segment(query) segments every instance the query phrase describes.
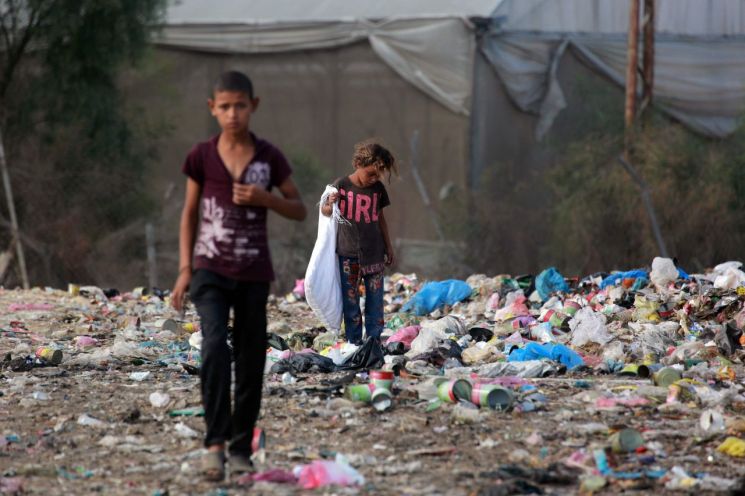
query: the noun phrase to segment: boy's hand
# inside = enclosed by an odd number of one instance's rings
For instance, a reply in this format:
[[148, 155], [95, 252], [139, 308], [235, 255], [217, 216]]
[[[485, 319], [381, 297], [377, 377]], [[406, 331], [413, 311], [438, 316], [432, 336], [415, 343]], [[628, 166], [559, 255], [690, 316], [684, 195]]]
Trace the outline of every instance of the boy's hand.
[[388, 267], [389, 266], [393, 265], [395, 262], [395, 256], [392, 247], [388, 246], [386, 249], [385, 259], [385, 263]]
[[171, 300], [171, 304], [173, 308], [180, 312], [183, 310], [183, 306], [186, 293], [188, 290], [191, 279], [191, 270], [184, 270], [179, 275], [172, 291]]
[[232, 199], [234, 204], [245, 206], [256, 206], [267, 207], [271, 193], [260, 187], [253, 184], [249, 184], [233, 183], [233, 195]]

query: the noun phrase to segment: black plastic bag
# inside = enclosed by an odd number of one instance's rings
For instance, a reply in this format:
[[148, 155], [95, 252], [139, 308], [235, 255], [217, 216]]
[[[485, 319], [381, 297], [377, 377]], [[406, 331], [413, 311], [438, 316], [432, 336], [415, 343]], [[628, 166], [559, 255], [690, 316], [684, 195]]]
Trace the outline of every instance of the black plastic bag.
[[284, 351], [289, 349], [287, 342], [280, 336], [275, 333], [267, 333], [267, 344], [272, 347], [280, 351]]
[[493, 332], [488, 329], [480, 327], [474, 327], [469, 330], [468, 333], [475, 342], [485, 342], [490, 340], [493, 336]]
[[729, 356], [741, 346], [739, 342], [740, 338], [742, 335], [742, 330], [738, 329], [734, 322], [730, 322], [716, 332], [714, 339], [720, 352], [725, 356]]
[[294, 374], [301, 373], [316, 373], [320, 372], [325, 373], [337, 371], [337, 367], [332, 360], [317, 353], [297, 353], [286, 359], [281, 360], [274, 364], [270, 370], [271, 373], [281, 374], [287, 372]]
[[370, 337], [366, 339], [360, 347], [349, 357], [345, 361], [339, 368], [343, 370], [360, 369], [375, 369], [381, 367], [384, 363], [384, 351], [379, 339]]

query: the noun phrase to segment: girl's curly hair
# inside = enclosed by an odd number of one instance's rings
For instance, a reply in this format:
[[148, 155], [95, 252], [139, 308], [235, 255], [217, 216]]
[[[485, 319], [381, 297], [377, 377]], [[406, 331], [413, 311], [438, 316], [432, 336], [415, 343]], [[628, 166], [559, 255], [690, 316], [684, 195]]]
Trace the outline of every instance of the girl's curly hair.
[[390, 184], [391, 172], [398, 176], [398, 169], [396, 160], [393, 156], [390, 151], [374, 140], [370, 139], [357, 143], [354, 147], [354, 151], [352, 163], [355, 168], [362, 167], [366, 167], [374, 165], [381, 171], [387, 172], [388, 181]]

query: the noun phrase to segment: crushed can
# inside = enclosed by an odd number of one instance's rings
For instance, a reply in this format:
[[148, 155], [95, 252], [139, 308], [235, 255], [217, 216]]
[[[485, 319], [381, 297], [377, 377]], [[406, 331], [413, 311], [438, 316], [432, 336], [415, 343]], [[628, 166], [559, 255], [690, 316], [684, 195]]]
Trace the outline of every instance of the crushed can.
[[468, 401], [471, 401], [472, 395], [472, 386], [469, 381], [462, 379], [455, 379], [451, 380], [445, 380], [439, 383], [438, 388], [438, 398], [444, 402], [455, 403], [460, 399]]
[[48, 347], [39, 347], [35, 352], [36, 357], [44, 360], [52, 364], [57, 365], [61, 363], [63, 356], [62, 350], [55, 349]]
[[682, 378], [681, 373], [677, 369], [669, 367], [660, 369], [657, 373], [654, 374], [654, 383], [658, 386], [663, 387], [667, 387], [673, 384], [678, 381]]
[[475, 384], [472, 389], [471, 402], [478, 406], [490, 408], [496, 410], [506, 410], [512, 406], [514, 399], [513, 392], [497, 384]]
[[633, 452], [644, 444], [644, 441], [641, 435], [636, 429], [628, 428], [616, 432], [610, 436], [611, 449], [616, 453], [628, 453]]
[[388, 409], [392, 404], [392, 394], [389, 389], [381, 388], [376, 388], [372, 393], [370, 402], [374, 408], [378, 411], [384, 411]]
[[562, 310], [567, 316], [572, 317], [576, 314], [581, 307], [577, 301], [569, 300], [564, 303], [564, 306]]
[[562, 328], [568, 325], [568, 318], [565, 314], [558, 312], [554, 312], [551, 316], [549, 320], [550, 325], [556, 328]]
[[370, 385], [374, 388], [373, 391], [380, 388], [391, 390], [394, 378], [394, 374], [393, 371], [383, 370], [375, 370], [370, 372]]
[[252, 442], [251, 449], [252, 447], [252, 452], [256, 453], [260, 450], [265, 448], [265, 440], [266, 442], [265, 435], [263, 429], [255, 427], [253, 431]]
[[345, 392], [345, 396], [349, 399], [353, 401], [358, 401], [368, 403], [371, 401], [373, 389], [374, 387], [370, 384], [357, 384], [353, 385], [347, 385]]

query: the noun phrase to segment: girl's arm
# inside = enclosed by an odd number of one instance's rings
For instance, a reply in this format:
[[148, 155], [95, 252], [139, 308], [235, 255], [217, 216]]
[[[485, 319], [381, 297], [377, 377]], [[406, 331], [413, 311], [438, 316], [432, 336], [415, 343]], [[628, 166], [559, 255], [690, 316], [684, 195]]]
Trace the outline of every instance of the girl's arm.
[[337, 200], [339, 196], [338, 193], [333, 193], [328, 196], [325, 204], [321, 207], [321, 211], [323, 215], [327, 217], [331, 216], [332, 210], [332, 206]]
[[182, 210], [179, 233], [179, 271], [177, 279], [172, 292], [171, 303], [176, 310], [181, 311], [183, 307], [184, 298], [190, 284], [192, 269], [191, 264], [197, 225], [198, 221], [199, 203], [201, 195], [201, 185], [191, 178], [187, 178], [186, 191], [184, 205]]
[[386, 248], [386, 255], [387, 253], [386, 264], [389, 265], [393, 265], [395, 262], [395, 256], [392, 245], [390, 239], [387, 223], [382, 209], [379, 214], [379, 222], [384, 240]]

